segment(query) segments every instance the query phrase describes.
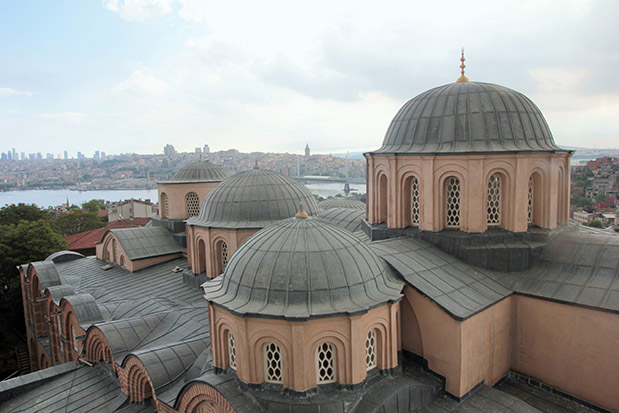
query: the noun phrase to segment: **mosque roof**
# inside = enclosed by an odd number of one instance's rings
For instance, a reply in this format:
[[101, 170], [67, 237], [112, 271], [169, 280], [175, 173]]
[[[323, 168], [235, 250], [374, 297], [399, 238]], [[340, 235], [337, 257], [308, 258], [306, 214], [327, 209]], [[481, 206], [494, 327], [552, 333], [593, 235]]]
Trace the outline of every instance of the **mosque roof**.
[[549, 127], [539, 108], [526, 96], [516, 91], [499, 85], [465, 80], [437, 87], [424, 92], [408, 101], [395, 115], [386, 133], [382, 146], [373, 153], [378, 154], [404, 153], [409, 154], [451, 154], [523, 152], [549, 152], [562, 151], [555, 143]]
[[186, 183], [209, 182], [219, 182], [230, 176], [229, 173], [224, 169], [206, 160], [200, 160], [200, 161], [192, 163], [182, 168], [178, 171], [175, 174], [170, 180], [164, 181], [159, 181], [159, 183], [169, 184], [170, 183]]
[[361, 230], [361, 225], [362, 221], [365, 216], [365, 210], [336, 207], [322, 211], [318, 218], [333, 225], [343, 228], [353, 233]]
[[334, 198], [329, 198], [322, 201], [318, 204], [319, 208], [324, 209], [339, 208], [343, 208], [356, 209], [364, 211], [366, 210], [366, 204], [358, 200], [340, 197], [332, 197]]
[[402, 283], [394, 277], [378, 256], [350, 232], [317, 219], [310, 218], [305, 214], [279, 222], [256, 233], [235, 252], [222, 275], [203, 284], [207, 300], [238, 314], [295, 319], [340, 314], [352, 314], [366, 311], [376, 306], [389, 302], [397, 301], [401, 296]]
[[168, 230], [163, 227], [136, 227], [132, 228], [122, 228], [110, 229], [109, 232], [113, 233], [130, 260], [134, 260], [172, 254], [182, 252], [182, 249]]
[[294, 216], [301, 201], [310, 215], [318, 215], [318, 207], [313, 195], [304, 185], [288, 177], [276, 172], [258, 168], [238, 173], [226, 179], [211, 190], [204, 199], [199, 215], [188, 220], [187, 224], [208, 227], [239, 229], [244, 228], [263, 228], [275, 222]]

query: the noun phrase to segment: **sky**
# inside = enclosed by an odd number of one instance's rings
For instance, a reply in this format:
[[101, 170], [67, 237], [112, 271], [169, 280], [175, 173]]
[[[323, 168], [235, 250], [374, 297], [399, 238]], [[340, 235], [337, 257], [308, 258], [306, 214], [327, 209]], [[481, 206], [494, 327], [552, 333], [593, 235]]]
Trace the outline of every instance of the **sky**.
[[57, 153], [81, 151], [90, 157], [96, 149], [110, 153], [162, 153], [164, 144], [173, 144], [178, 151], [190, 151], [207, 143], [213, 151], [235, 148], [241, 151], [302, 153], [307, 142], [315, 154], [378, 149], [392, 117], [406, 101], [432, 87], [454, 82], [459, 75], [460, 49], [465, 47], [466, 75], [473, 81], [496, 83], [524, 93], [542, 110], [559, 145], [604, 148], [619, 147], [619, 4], [619, 0], [419, 1], [316, 0], [307, 2], [269, 0], [251, 1], [229, 0], [13, 0], [0, 4], [0, 151]]

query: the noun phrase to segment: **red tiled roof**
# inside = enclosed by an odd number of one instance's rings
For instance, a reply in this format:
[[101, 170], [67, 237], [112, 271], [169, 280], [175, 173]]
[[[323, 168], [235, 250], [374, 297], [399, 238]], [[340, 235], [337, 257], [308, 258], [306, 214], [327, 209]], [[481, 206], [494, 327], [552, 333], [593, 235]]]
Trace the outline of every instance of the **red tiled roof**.
[[117, 228], [127, 228], [139, 226], [143, 226], [150, 221], [150, 218], [137, 218], [133, 220], [114, 221], [106, 227], [83, 232], [65, 237], [69, 250], [76, 250], [90, 248], [94, 248], [96, 242], [100, 242], [104, 234], [108, 229]]
[[106, 210], [98, 210], [97, 215], [99, 218], [103, 218], [108, 216], [108, 211]]

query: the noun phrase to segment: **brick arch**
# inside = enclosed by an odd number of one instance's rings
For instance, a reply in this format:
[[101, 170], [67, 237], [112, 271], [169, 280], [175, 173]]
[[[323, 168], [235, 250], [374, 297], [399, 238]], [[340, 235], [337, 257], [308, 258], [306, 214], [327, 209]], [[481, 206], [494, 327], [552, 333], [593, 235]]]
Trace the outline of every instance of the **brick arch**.
[[515, 211], [513, 210], [515, 205], [514, 199], [515, 199], [513, 186], [514, 182], [513, 176], [515, 176], [512, 168], [505, 168], [502, 166], [496, 166], [498, 167], [488, 168], [485, 175], [484, 185], [485, 191], [484, 202], [485, 220], [487, 225], [488, 213], [486, 209], [488, 198], [488, 183], [493, 176], [496, 175], [500, 178], [500, 196], [501, 200], [500, 205], [500, 221], [497, 226], [507, 229], [513, 228], [512, 222]]
[[308, 368], [310, 382], [315, 387], [317, 384], [317, 378], [314, 363], [318, 346], [326, 342], [331, 343], [336, 347], [336, 382], [342, 384], [350, 384], [351, 378], [351, 358], [350, 343], [346, 337], [340, 333], [335, 331], [322, 331], [314, 336], [307, 344], [306, 348], [308, 352], [306, 360], [310, 360], [312, 364]]
[[169, 211], [169, 199], [166, 193], [165, 192], [161, 192], [160, 197], [160, 203], [159, 207], [160, 217], [163, 218], [170, 218], [168, 217]]
[[546, 206], [548, 203], [544, 198], [547, 194], [547, 177], [545, 171], [540, 168], [536, 167], [531, 170], [528, 180], [532, 180], [533, 190], [533, 215], [532, 224], [536, 225], [540, 227], [545, 227]]
[[95, 327], [96, 328], [90, 328], [87, 332], [85, 343], [85, 358], [92, 362], [104, 361], [109, 363], [113, 362], [112, 352], [108, 342], [101, 330]]
[[457, 228], [461, 231], [466, 230], [467, 226], [467, 215], [468, 209], [466, 204], [468, 199], [466, 195], [466, 175], [453, 170], [448, 170], [440, 175], [437, 184], [437, 191], [435, 191], [435, 196], [438, 196], [438, 201], [435, 205], [440, 206], [436, 208], [438, 215], [438, 228], [441, 229], [447, 228], [447, 208], [448, 204], [447, 189], [448, 183], [451, 178], [456, 178], [459, 180], [460, 190], [459, 217], [459, 224]]
[[214, 338], [215, 344], [215, 348], [213, 348], [213, 352], [214, 364], [218, 367], [225, 369], [230, 368], [229, 363], [228, 334], [232, 334], [234, 338], [237, 357], [237, 369], [239, 365], [239, 354], [241, 357], [240, 362], [245, 362], [244, 343], [241, 342], [239, 333], [237, 335], [236, 325], [233, 320], [227, 317], [220, 317], [216, 322], [215, 331], [217, 336]]
[[127, 379], [126, 382], [126, 388], [122, 389], [129, 395], [131, 402], [142, 402], [151, 396], [156, 399], [153, 385], [147, 371], [140, 359], [136, 356], [130, 355], [124, 360], [122, 368], [125, 370]]
[[377, 350], [376, 354], [377, 358], [377, 368], [383, 370], [390, 368], [389, 364], [390, 354], [389, 355], [391, 349], [389, 333], [390, 329], [390, 324], [388, 320], [380, 318], [381, 319], [372, 320], [371, 324], [363, 330], [362, 338], [364, 342], [363, 347], [365, 350], [365, 341], [369, 333], [372, 329], [376, 330], [377, 340]]
[[265, 378], [264, 357], [265, 357], [264, 344], [271, 342], [275, 344], [279, 347], [281, 353], [282, 367], [282, 375], [283, 377], [282, 384], [284, 388], [288, 388], [292, 387], [292, 378], [294, 361], [292, 358], [292, 346], [284, 336], [277, 332], [272, 330], [262, 330], [249, 339], [249, 347], [253, 350], [254, 362], [252, 367], [255, 373], [255, 379], [259, 382], [264, 382]]
[[212, 387], [203, 383], [190, 384], [186, 387], [177, 400], [177, 411], [180, 413], [234, 413], [234, 409], [223, 395]]
[[[414, 171], [407, 171], [401, 175], [398, 187], [401, 195], [400, 202], [401, 219], [404, 227], [410, 226], [412, 225], [420, 227], [423, 220], [423, 184], [421, 178], [421, 174], [416, 170]], [[419, 202], [419, 220], [417, 223], [413, 223], [411, 218], [412, 204], [412, 184], [415, 179], [417, 180], [418, 190], [420, 199]]]

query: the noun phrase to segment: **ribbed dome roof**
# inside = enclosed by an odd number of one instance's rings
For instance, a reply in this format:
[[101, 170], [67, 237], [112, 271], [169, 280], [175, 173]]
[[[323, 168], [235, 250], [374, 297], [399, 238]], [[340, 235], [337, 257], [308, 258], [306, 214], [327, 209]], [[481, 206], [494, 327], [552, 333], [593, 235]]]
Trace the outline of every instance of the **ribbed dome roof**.
[[338, 314], [349, 314], [362, 312], [384, 303], [396, 301], [401, 297], [402, 284], [396, 280], [376, 254], [356, 237], [347, 231], [320, 220], [311, 218], [292, 218], [281, 221], [258, 232], [239, 248], [231, 258], [223, 274], [213, 280], [203, 284], [207, 300], [239, 314], [288, 318], [305, 318]]
[[366, 204], [358, 200], [340, 197], [332, 197], [334, 198], [329, 198], [322, 201], [318, 204], [319, 208], [323, 209], [340, 208], [344, 208], [361, 210], [366, 211]]
[[304, 185], [277, 172], [256, 168], [250, 170], [238, 173], [226, 179], [211, 190], [204, 199], [199, 215], [187, 221], [188, 224], [208, 227], [229, 228], [263, 228], [277, 221], [295, 216], [300, 202], [302, 202], [309, 215], [317, 215], [318, 207], [313, 195]]
[[169, 181], [162, 181], [159, 183], [178, 183], [201, 182], [219, 182], [230, 176], [226, 170], [208, 161], [199, 161], [188, 165], [179, 170]]
[[401, 108], [392, 121], [388, 129], [381, 148], [373, 153], [417, 153], [424, 154], [447, 153], [451, 154], [489, 152], [501, 152], [562, 151], [555, 143], [551, 132], [541, 112], [533, 102], [521, 93], [496, 84], [473, 82], [462, 82], [449, 84], [431, 89], [410, 100]]

